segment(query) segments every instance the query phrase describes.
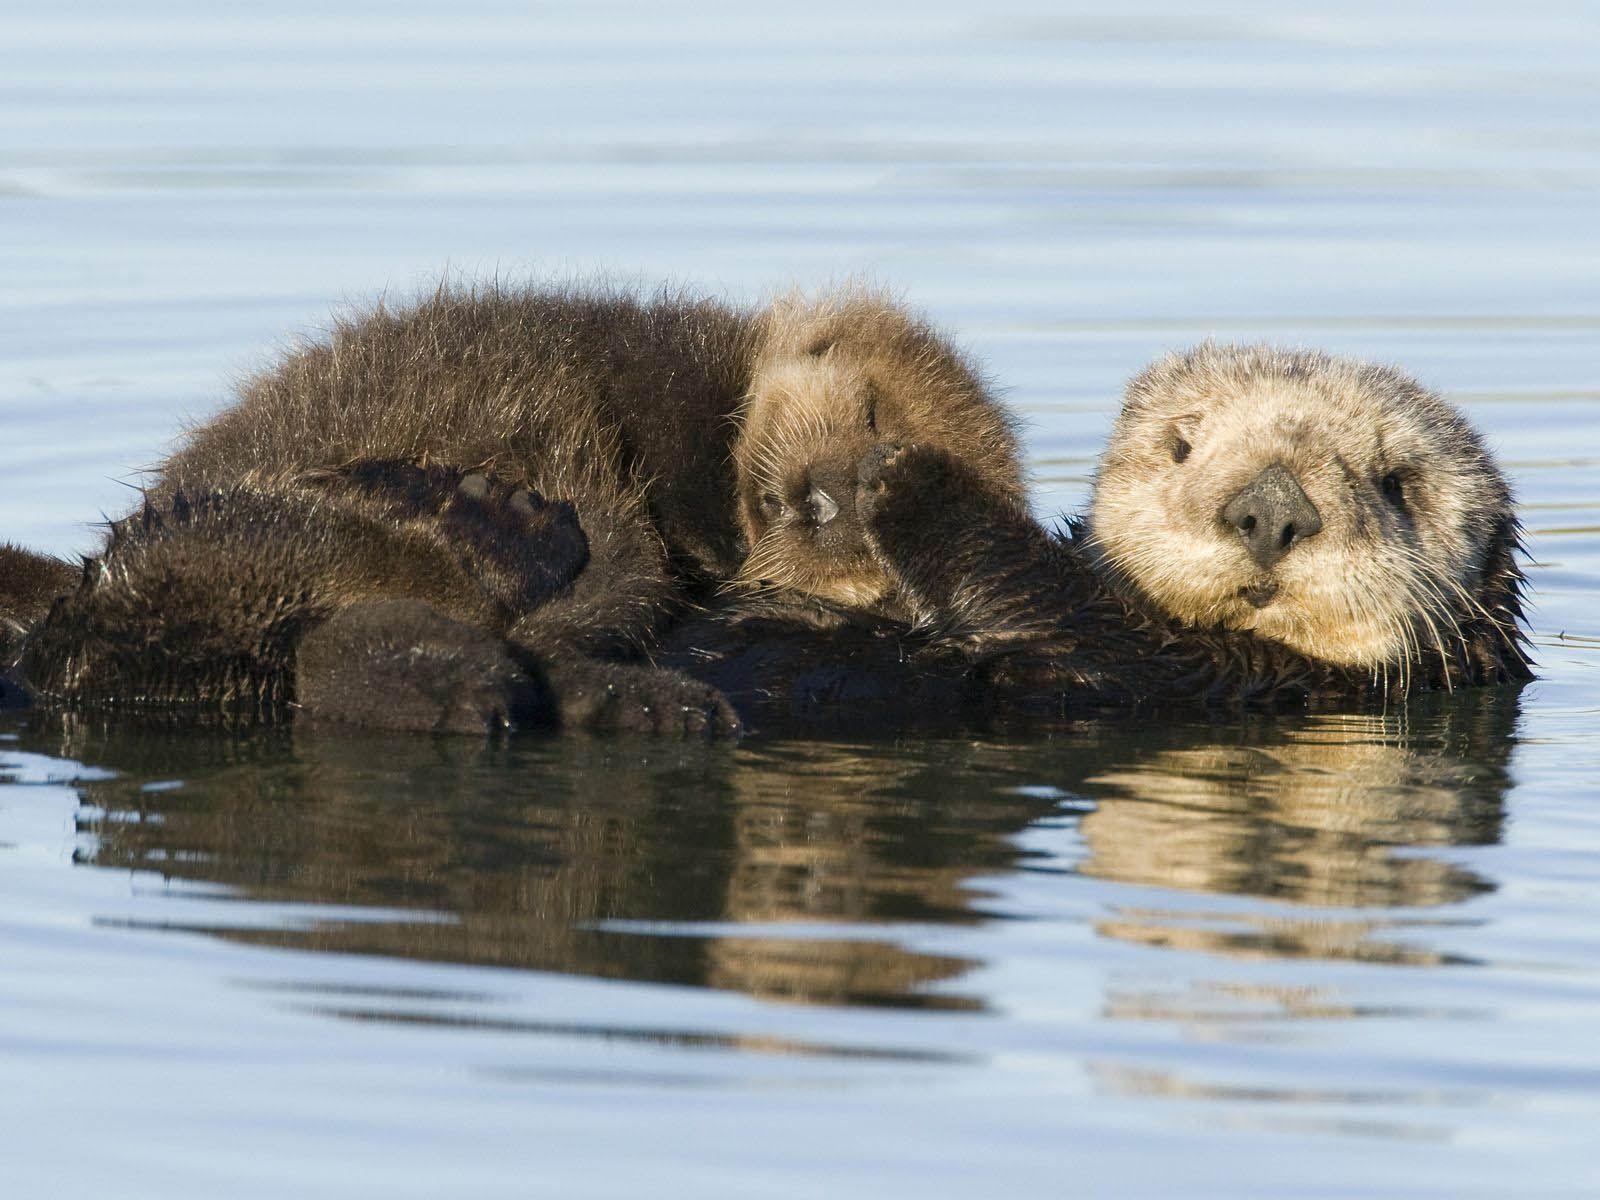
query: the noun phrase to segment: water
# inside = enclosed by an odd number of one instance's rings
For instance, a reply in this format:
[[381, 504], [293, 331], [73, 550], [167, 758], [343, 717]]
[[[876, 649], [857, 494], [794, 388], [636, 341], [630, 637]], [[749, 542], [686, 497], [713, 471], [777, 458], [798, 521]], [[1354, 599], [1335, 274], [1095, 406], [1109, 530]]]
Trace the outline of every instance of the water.
[[1156, 4], [681, 5], [286, 4], [259, 11], [155, 0], [138, 5], [13, 3], [0, 18], [0, 532], [55, 552], [89, 548], [94, 514], [123, 509], [134, 473], [292, 334], [320, 329], [331, 306], [461, 276], [595, 273], [685, 281], [738, 296], [869, 271], [961, 335], [1027, 417], [1040, 512], [1075, 508], [1123, 379], [1161, 349], [1207, 337], [1288, 340], [1401, 363], [1466, 406], [1511, 467], [1529, 530], [1540, 680], [1523, 691], [1424, 699], [1387, 713], [1231, 723], [1076, 725], [1016, 741], [769, 742], [720, 747], [576, 739], [509, 743], [228, 734], [10, 719], [0, 736], [0, 1104], [9, 1194], [21, 1196], [731, 1196], [1589, 1197], [1600, 1192], [1599, 804], [1600, 596], [1600, 4]]

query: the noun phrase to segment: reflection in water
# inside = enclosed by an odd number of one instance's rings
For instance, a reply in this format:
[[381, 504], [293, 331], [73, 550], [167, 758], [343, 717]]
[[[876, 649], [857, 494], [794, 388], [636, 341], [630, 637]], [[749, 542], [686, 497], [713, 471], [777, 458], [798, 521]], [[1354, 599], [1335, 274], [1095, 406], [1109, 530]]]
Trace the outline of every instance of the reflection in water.
[[1320, 905], [1399, 906], [1435, 905], [1459, 899], [1482, 885], [1472, 875], [1432, 858], [1395, 858], [1393, 847], [1491, 843], [1498, 838], [1503, 771], [1484, 778], [1483, 763], [1404, 740], [1378, 718], [1336, 717], [1286, 732], [1274, 743], [1169, 749], [1087, 781], [1102, 804], [1083, 824], [1096, 854], [1085, 871], [1110, 878], [1210, 892], [1243, 893]]
[[1090, 852], [1081, 872], [1123, 882], [1291, 901], [1298, 907], [1217, 915], [1123, 906], [1098, 927], [1106, 936], [1185, 949], [1271, 958], [1310, 957], [1417, 963], [1448, 961], [1441, 953], [1388, 939], [1389, 930], [1430, 924], [1412, 917], [1308, 915], [1306, 909], [1429, 909], [1467, 899], [1492, 885], [1466, 867], [1417, 850], [1498, 842], [1516, 709], [1512, 694], [1482, 692], [1408, 707], [1388, 716], [1330, 715], [1280, 727], [1268, 738], [1246, 736], [1233, 742], [1168, 746], [1090, 776], [1081, 787], [1099, 802], [1080, 827]]
[[[305, 927], [212, 930], [242, 940], [317, 949], [558, 970], [597, 976], [707, 985], [799, 1001], [972, 1008], [975, 1000], [925, 986], [960, 975], [970, 961], [909, 950], [887, 936], [838, 936], [839, 923], [968, 922], [979, 916], [963, 882], [1018, 860], [1009, 837], [1057, 804], [998, 790], [999, 748], [974, 748], [949, 761], [882, 748], [862, 751], [836, 745], [726, 747], [566, 740], [489, 746], [453, 740], [173, 734], [123, 728], [95, 733], [79, 727], [49, 751], [113, 766], [120, 776], [83, 785], [86, 860], [98, 866], [154, 871], [169, 879], [225, 883], [255, 900], [375, 907], [372, 920], [318, 920]], [[832, 922], [831, 937], [784, 925]], [[183, 786], [151, 789], [144, 781], [175, 776]], [[752, 924], [759, 936], [740, 936], [729, 924]], [[418, 909], [416, 919], [395, 919], [395, 910]]]
[[[1459, 1098], [1400, 1089], [1357, 1089], [1332, 1087], [1239, 1085], [1189, 1080], [1173, 1071], [1132, 1069], [1111, 1063], [1094, 1063], [1088, 1070], [1101, 1091], [1114, 1095], [1217, 1102], [1231, 1106], [1228, 1124], [1234, 1127], [1258, 1127], [1284, 1133], [1307, 1133], [1405, 1141], [1442, 1143], [1452, 1141], [1452, 1131], [1446, 1124], [1396, 1120], [1389, 1116], [1366, 1119], [1327, 1115], [1328, 1108], [1346, 1108], [1364, 1111], [1396, 1105], [1415, 1106], [1460, 1104]], [[1266, 1106], [1246, 1116], [1240, 1105]], [[1316, 1115], [1305, 1115], [1307, 1110], [1319, 1110]], [[1213, 1118], [1211, 1125], [1223, 1124]]]
[[[730, 747], [569, 739], [486, 745], [448, 739], [327, 737], [286, 731], [227, 734], [74, 725], [26, 734], [25, 747], [116, 768], [117, 777], [83, 783], [84, 862], [227, 886], [250, 900], [361, 908], [263, 929], [259, 918], [210, 931], [229, 938], [310, 949], [546, 969], [584, 975], [693, 984], [800, 1002], [974, 1009], [985, 1003], [958, 983], [978, 959], [924, 952], [897, 934], [908, 925], [969, 926], [1006, 915], [1003, 877], [1028, 865], [1016, 836], [1038, 822], [1082, 815], [1079, 874], [1129, 884], [1268, 898], [1284, 905], [1168, 912], [1161, 904], [1119, 905], [1096, 926], [1107, 937], [1216, 953], [1436, 963], [1438, 953], [1387, 938], [1416, 919], [1383, 910], [1439, 907], [1490, 886], [1470, 870], [1413, 850], [1497, 840], [1516, 697], [1477, 693], [1419, 702], [1394, 715], [1140, 729], [1130, 722], [1068, 727], [1022, 744], [942, 742], [904, 744], [762, 743]], [[1133, 993], [1108, 998], [1107, 1013], [1118, 1018], [1195, 1019], [1220, 999]], [[1220, 1009], [1337, 1015], [1333, 998], [1268, 990]]]

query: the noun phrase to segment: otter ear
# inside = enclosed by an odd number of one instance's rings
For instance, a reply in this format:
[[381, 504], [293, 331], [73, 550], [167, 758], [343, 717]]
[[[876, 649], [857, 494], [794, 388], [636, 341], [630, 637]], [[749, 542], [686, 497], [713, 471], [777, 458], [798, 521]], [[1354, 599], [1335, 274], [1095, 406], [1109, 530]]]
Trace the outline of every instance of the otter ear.
[[1480, 598], [1482, 613], [1463, 630], [1474, 665], [1485, 682], [1500, 682], [1533, 678], [1524, 625], [1523, 595], [1526, 579], [1517, 560], [1522, 550], [1521, 528], [1515, 517], [1508, 515], [1502, 518], [1490, 543], [1490, 549], [1483, 568]]
[[803, 352], [807, 356], [816, 358], [826, 355], [837, 344], [837, 337], [831, 334], [822, 334], [815, 337], [805, 345]]

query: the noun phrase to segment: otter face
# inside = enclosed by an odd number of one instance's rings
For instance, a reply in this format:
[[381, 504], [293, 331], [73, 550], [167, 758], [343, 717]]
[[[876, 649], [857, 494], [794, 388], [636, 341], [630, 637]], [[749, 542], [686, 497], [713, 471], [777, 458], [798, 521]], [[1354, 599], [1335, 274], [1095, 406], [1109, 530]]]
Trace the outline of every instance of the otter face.
[[893, 609], [893, 580], [871, 553], [857, 503], [858, 472], [863, 461], [883, 442], [937, 446], [969, 464], [1005, 494], [1021, 498], [1024, 484], [1019, 451], [1007, 418], [971, 367], [930, 329], [880, 297], [854, 292], [812, 300], [790, 297], [768, 312], [734, 451], [740, 519], [750, 550], [736, 583], [793, 589], [853, 607]]
[[1413, 663], [1427, 655], [1453, 661], [1465, 647], [1466, 627], [1484, 620], [1514, 641], [1516, 613], [1486, 595], [1488, 573], [1517, 575], [1510, 557], [1516, 537], [1509, 488], [1477, 435], [1450, 405], [1398, 371], [1310, 352], [1206, 345], [1155, 364], [1132, 382], [1099, 470], [1091, 514], [1092, 544], [1108, 571], [1130, 582], [1170, 615], [1188, 624], [1249, 630], [1323, 661], [1378, 670]]

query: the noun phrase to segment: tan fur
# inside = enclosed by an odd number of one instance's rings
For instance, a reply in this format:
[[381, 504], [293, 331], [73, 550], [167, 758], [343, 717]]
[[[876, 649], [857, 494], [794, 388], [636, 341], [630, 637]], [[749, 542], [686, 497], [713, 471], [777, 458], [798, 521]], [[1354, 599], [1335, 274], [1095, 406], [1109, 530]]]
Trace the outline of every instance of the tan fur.
[[[1026, 490], [1019, 447], [1008, 418], [973, 367], [927, 326], [883, 295], [859, 287], [813, 297], [794, 293], [777, 301], [762, 317], [748, 394], [734, 448], [742, 527], [751, 551], [738, 576], [744, 585], [775, 584], [859, 608], [883, 604], [893, 612], [891, 578], [868, 549], [854, 501], [857, 467], [875, 446], [888, 442], [941, 447], [1003, 492], [1021, 501]], [[803, 499], [812, 485], [821, 484], [843, 511], [820, 529], [807, 516]]]
[[[1466, 621], [1489, 617], [1482, 601], [1485, 569], [1497, 541], [1515, 537], [1509, 489], [1476, 433], [1449, 404], [1397, 370], [1307, 351], [1207, 345], [1157, 362], [1132, 381], [1097, 476], [1091, 519], [1091, 543], [1111, 573], [1130, 582], [1170, 615], [1189, 625], [1247, 630], [1328, 662], [1376, 670], [1454, 653]], [[1289, 470], [1321, 514], [1324, 527], [1263, 572], [1219, 512], [1240, 489], [1274, 463]], [[1248, 588], [1271, 583], [1279, 589], [1273, 601], [1258, 609], [1243, 596]], [[1179, 440], [1191, 447], [1183, 461], [1174, 460]], [[1398, 481], [1399, 502], [1384, 490]]]

